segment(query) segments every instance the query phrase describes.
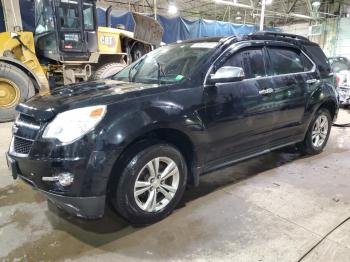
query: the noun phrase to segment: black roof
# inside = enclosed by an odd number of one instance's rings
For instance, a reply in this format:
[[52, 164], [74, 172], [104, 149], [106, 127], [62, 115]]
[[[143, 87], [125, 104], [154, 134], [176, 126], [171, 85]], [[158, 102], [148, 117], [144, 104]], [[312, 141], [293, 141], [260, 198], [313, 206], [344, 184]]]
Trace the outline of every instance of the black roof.
[[308, 38], [299, 35], [279, 32], [260, 31], [249, 34], [243, 35], [239, 35], [237, 36], [235, 35], [223, 37], [207, 37], [182, 41], [180, 42], [185, 43], [189, 43], [212, 42], [225, 42], [228, 40], [234, 41], [255, 40], [272, 40], [290, 42], [294, 43], [297, 42], [312, 43]]
[[293, 39], [294, 40], [300, 40], [308, 42], [310, 42], [309, 39], [303, 36], [298, 35], [294, 34], [278, 32], [262, 31], [257, 31], [259, 32], [255, 32], [249, 35], [250, 36], [253, 38], [259, 38], [259, 37], [264, 39], [268, 38], [269, 39], [273, 39], [280, 40], [281, 38], [286, 40], [290, 39], [289, 40]]
[[222, 39], [224, 38], [222, 37], [204, 37], [202, 38], [186, 40], [181, 41], [181, 43], [194, 43], [211, 42], [218, 42]]
[[[285, 42], [301, 47], [305, 45], [318, 45], [312, 42], [307, 38], [303, 36], [292, 34], [279, 32], [260, 31], [249, 34], [243, 35], [237, 35], [239, 36], [234, 35], [225, 37], [207, 37], [182, 41], [180, 43], [191, 43], [214, 42], [218, 42], [217, 46], [221, 49], [225, 48], [235, 42], [251, 40], [265, 40], [280, 41]], [[175, 44], [177, 43], [172, 43]]]

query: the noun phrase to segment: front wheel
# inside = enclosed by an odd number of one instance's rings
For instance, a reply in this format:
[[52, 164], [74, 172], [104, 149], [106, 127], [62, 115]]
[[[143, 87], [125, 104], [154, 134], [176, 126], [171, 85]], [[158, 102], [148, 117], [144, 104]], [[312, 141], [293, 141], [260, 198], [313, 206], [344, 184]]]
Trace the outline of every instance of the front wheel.
[[301, 146], [302, 151], [308, 154], [312, 155], [321, 153], [326, 145], [329, 137], [332, 124], [332, 119], [328, 110], [324, 108], [320, 108], [316, 113], [314, 117], [309, 126], [307, 133], [303, 142]]
[[35, 91], [33, 83], [27, 74], [18, 68], [12, 65], [0, 61], [0, 122], [5, 122], [13, 120], [16, 116], [16, 112], [15, 109], [18, 103], [25, 101], [34, 95]]
[[119, 214], [133, 224], [142, 225], [150, 224], [158, 221], [169, 215], [174, 209], [182, 197], [186, 186], [187, 176], [187, 168], [186, 163], [181, 153], [173, 146], [166, 144], [156, 144], [142, 150], [129, 160], [124, 169], [113, 193], [111, 200], [112, 204]]

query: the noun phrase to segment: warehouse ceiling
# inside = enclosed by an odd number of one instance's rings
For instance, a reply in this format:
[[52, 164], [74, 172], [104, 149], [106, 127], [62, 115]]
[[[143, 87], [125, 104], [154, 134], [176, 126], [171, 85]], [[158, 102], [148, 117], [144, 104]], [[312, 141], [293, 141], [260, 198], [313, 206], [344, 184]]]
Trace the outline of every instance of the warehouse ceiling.
[[[261, 0], [173, 0], [156, 0], [157, 14], [169, 16], [168, 9], [169, 5], [174, 4], [178, 9], [178, 15], [188, 18], [201, 18], [238, 23], [258, 24], [260, 19], [261, 4]], [[299, 22], [307, 22], [316, 23], [316, 21], [329, 17], [335, 17], [349, 11], [350, 0], [339, 1], [309, 0], [272, 0], [266, 0], [267, 4], [270, 1], [270, 3], [266, 5], [265, 24], [270, 26], [277, 25], [281, 25]], [[116, 9], [127, 10], [144, 13], [153, 13], [154, 0], [98, 0], [98, 5], [106, 7], [112, 4]]]

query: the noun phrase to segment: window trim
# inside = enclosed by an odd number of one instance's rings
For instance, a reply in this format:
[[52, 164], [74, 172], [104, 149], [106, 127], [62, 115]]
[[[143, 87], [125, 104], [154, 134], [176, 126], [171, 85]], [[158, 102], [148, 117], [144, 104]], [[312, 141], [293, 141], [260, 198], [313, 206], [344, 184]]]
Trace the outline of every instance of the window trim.
[[[212, 86], [207, 84], [207, 80], [214, 67], [215, 64], [222, 59], [223, 56], [231, 52], [230, 56], [231, 55], [233, 55], [240, 50], [244, 48], [251, 47], [260, 47], [264, 48], [265, 44], [265, 41], [263, 40], [254, 41], [254, 42], [247, 40], [249, 41], [243, 41], [234, 43], [224, 50], [212, 63], [207, 71], [204, 79], [203, 84], [204, 87], [210, 86]], [[253, 79], [255, 78], [251, 78], [249, 79]], [[247, 79], [242, 80], [243, 81]]]
[[[263, 63], [264, 75], [259, 77], [264, 77], [268, 75], [267, 72], [268, 74], [267, 60], [265, 59], [266, 55], [265, 47], [263, 45], [259, 45], [257, 46], [253, 46], [243, 47], [238, 50], [238, 51], [233, 53], [225, 59], [220, 60], [220, 66], [217, 70], [223, 66], [232, 58], [237, 55], [240, 55], [243, 63], [241, 67], [244, 71], [246, 78], [247, 79], [251, 79], [258, 78], [251, 75], [249, 74], [253, 72], [249, 72], [248, 67], [252, 69], [251, 56], [249, 56], [249, 60], [248, 61], [249, 65], [243, 61], [243, 60], [247, 59], [241, 55], [246, 52], [251, 50], [261, 52], [262, 62]], [[248, 70], [247, 72], [245, 71]]]
[[[276, 75], [254, 78], [245, 79], [240, 82], [258, 79], [267, 79], [277, 77], [294, 75], [312, 73], [316, 72], [317, 67], [314, 61], [311, 59], [309, 55], [305, 53], [302, 49], [298, 48], [295, 46], [284, 42], [280, 42], [272, 43], [265, 40], [260, 41], [244, 41], [233, 44], [229, 47], [213, 61], [208, 70], [205, 76], [203, 84], [204, 87], [208, 87], [212, 85], [206, 83], [208, 78], [213, 69], [215, 64], [228, 52], [232, 52], [231, 56], [240, 50], [247, 47], [256, 47], [261, 46], [265, 49], [270, 46], [275, 46], [285, 48], [292, 48], [301, 51], [307, 58], [311, 62], [313, 66], [311, 70], [302, 72], [292, 73]], [[265, 65], [270, 66], [270, 58], [268, 58], [268, 63], [265, 62]], [[267, 50], [263, 51], [264, 56], [266, 56]]]

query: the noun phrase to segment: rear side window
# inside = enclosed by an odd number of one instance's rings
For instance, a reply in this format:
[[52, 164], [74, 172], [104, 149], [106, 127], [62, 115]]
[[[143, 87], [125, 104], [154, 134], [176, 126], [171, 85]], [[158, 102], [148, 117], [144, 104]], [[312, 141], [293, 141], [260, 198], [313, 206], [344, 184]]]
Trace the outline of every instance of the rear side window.
[[265, 64], [264, 63], [263, 56], [263, 52], [261, 48], [251, 48], [247, 49], [244, 49], [239, 51], [227, 59], [223, 66], [229, 66], [240, 67], [244, 70], [246, 78], [253, 78], [266, 76]]
[[271, 69], [271, 74], [276, 75], [296, 73], [310, 71], [313, 66], [312, 62], [299, 50], [290, 48], [268, 47], [268, 51], [270, 59]]
[[331, 68], [327, 58], [320, 47], [316, 44], [305, 44], [304, 47], [307, 53], [315, 63], [320, 73], [321, 77], [328, 77], [331, 72]]

